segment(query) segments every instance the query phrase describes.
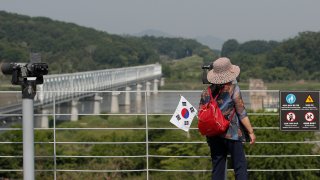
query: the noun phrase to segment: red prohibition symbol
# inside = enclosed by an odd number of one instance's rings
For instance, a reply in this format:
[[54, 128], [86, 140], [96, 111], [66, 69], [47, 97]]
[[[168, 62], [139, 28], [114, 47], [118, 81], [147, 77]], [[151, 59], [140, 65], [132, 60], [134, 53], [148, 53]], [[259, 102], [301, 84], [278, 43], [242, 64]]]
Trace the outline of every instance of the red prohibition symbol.
[[296, 115], [292, 112], [288, 112], [286, 116], [287, 121], [292, 122], [294, 122], [296, 118]]
[[310, 122], [314, 120], [315, 118], [314, 114], [311, 112], [307, 112], [305, 115], [305, 120]]

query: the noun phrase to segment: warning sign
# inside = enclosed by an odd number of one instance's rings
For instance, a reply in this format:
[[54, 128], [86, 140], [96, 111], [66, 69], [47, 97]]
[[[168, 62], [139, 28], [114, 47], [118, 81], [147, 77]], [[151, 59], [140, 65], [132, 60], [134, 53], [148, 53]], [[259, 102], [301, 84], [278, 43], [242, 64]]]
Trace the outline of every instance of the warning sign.
[[315, 118], [313, 113], [311, 112], [307, 112], [305, 115], [305, 120], [310, 122], [314, 120], [314, 118]]
[[286, 115], [287, 121], [291, 122], [295, 121], [296, 117], [296, 116], [293, 112], [289, 112], [288, 114], [287, 112], [287, 117]]
[[283, 131], [314, 131], [320, 129], [319, 112], [320, 107], [319, 106], [319, 91], [280, 91], [280, 129]]
[[314, 102], [311, 96], [309, 94], [305, 102], [308, 103], [313, 103]]

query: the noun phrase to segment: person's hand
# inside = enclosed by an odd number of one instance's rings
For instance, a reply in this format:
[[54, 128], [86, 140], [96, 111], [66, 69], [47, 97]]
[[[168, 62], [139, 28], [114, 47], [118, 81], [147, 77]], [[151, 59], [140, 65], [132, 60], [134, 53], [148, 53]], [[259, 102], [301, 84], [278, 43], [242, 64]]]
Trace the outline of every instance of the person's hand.
[[250, 139], [250, 143], [251, 145], [255, 143], [256, 139], [256, 137], [254, 133], [252, 132], [253, 133], [249, 133]]

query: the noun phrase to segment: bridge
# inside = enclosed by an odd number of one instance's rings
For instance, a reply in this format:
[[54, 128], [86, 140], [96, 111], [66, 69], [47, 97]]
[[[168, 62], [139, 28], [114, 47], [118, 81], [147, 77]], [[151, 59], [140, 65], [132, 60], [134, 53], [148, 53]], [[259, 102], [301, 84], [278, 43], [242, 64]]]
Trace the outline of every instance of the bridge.
[[[170, 118], [178, 102], [180, 94], [187, 98], [191, 104], [197, 107], [201, 91], [172, 91], [158, 90], [156, 85], [161, 74], [159, 65], [152, 65], [149, 70], [138, 70], [141, 66], [129, 76], [124, 75], [124, 69], [115, 69], [116, 75], [109, 74], [103, 77], [103, 72], [99, 78], [85, 73], [79, 73], [71, 78], [66, 75], [58, 77], [52, 75], [45, 77], [45, 85], [39, 87], [39, 93], [36, 101], [38, 105], [35, 115], [40, 124], [35, 129], [35, 151], [36, 177], [43, 179], [74, 179], [78, 178], [97, 179], [154, 179], [168, 175], [174, 178], [191, 177], [195, 179], [209, 179], [211, 169], [209, 151], [204, 138], [200, 136], [197, 130], [195, 118], [189, 133], [183, 132], [169, 123]], [[286, 132], [279, 132], [278, 115], [279, 90], [244, 90], [242, 94], [246, 105], [250, 109], [257, 109], [249, 114], [257, 135], [257, 142], [255, 147], [247, 149], [247, 158], [249, 163], [249, 174], [253, 177], [279, 177], [288, 176], [303, 177], [308, 174], [317, 177], [320, 171], [319, 162], [319, 138], [311, 133], [303, 133], [301, 137], [291, 133], [294, 138], [288, 138]], [[22, 174], [21, 127], [1, 126], [0, 131], [0, 178], [5, 177], [20, 179]], [[8, 114], [1, 113], [0, 117], [21, 119], [21, 112], [12, 112]], [[277, 153], [264, 151], [264, 149], [282, 149]], [[21, 92], [0, 92], [6, 96], [11, 93], [16, 95]], [[228, 175], [232, 177], [232, 167], [228, 164]], [[270, 134], [278, 134], [280, 138], [274, 139]], [[258, 161], [257, 166], [250, 166], [254, 162]], [[309, 147], [309, 151], [299, 151]], [[119, 81], [120, 76], [127, 80]], [[265, 126], [260, 126], [261, 122], [265, 122]], [[296, 163], [303, 161], [303, 165]], [[147, 77], [141, 74], [149, 74]], [[19, 102], [20, 97], [16, 96]], [[104, 81], [105, 77], [108, 81]]]
[[[162, 75], [161, 64], [151, 64], [149, 65], [138, 66], [132, 67], [120, 68], [92, 71], [81, 72], [65, 74], [44, 75], [44, 81], [43, 85], [37, 85], [37, 94], [35, 98], [35, 109], [44, 111], [41, 113], [46, 113], [48, 108], [52, 107], [52, 102], [59, 105], [65, 103], [70, 103], [72, 113], [71, 120], [76, 121], [78, 118], [78, 101], [90, 97], [96, 100], [94, 110], [96, 114], [100, 113], [100, 106], [102, 98], [99, 94], [99, 91], [106, 90], [112, 90], [112, 97], [111, 104], [112, 112], [119, 112], [119, 97], [121, 90], [124, 92], [125, 100], [124, 104], [130, 107], [131, 99], [129, 91], [134, 89], [136, 92], [135, 101], [141, 104], [142, 95], [141, 91], [143, 87], [144, 91], [148, 91], [147, 95], [150, 96], [151, 89], [155, 95], [156, 92], [157, 94], [159, 82], [163, 84], [165, 79], [161, 78]], [[20, 95], [16, 95], [18, 100], [13, 102], [9, 100], [9, 104], [5, 104], [0, 107], [0, 114], [8, 114], [21, 111], [21, 100]], [[39, 126], [42, 127], [49, 127], [45, 116]]]
[[137, 85], [137, 91], [141, 90], [141, 83], [146, 83], [145, 86], [147, 91], [150, 91], [150, 87], [151, 83], [149, 81], [153, 80], [154, 84], [154, 90], [157, 91], [158, 87], [158, 82], [162, 75], [161, 66], [160, 64], [153, 64], [149, 65], [139, 66], [133, 67], [121, 68], [92, 71], [74, 73], [70, 74], [66, 74], [50, 75], [44, 76], [44, 85], [38, 85], [38, 98], [40, 102], [44, 103], [53, 102], [53, 93], [45, 93], [43, 92], [57, 91], [61, 91], [61, 93], [56, 94], [55, 100], [62, 100], [66, 98], [74, 97], [75, 92], [79, 97], [89, 91], [112, 90], [116, 90], [123, 87], [129, 90], [130, 86]]

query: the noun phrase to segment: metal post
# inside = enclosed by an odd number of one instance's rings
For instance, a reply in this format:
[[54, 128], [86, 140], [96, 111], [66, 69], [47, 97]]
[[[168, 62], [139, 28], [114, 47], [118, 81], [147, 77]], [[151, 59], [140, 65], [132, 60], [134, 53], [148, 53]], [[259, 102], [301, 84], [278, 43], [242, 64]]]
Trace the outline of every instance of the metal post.
[[31, 58], [31, 62], [32, 63], [7, 63], [1, 65], [1, 69], [2, 73], [8, 75], [12, 75], [11, 83], [14, 85], [20, 85], [22, 90], [22, 108], [23, 118], [22, 122], [23, 126], [23, 176], [25, 180], [35, 180], [34, 153], [34, 100], [36, 93], [36, 86], [42, 84], [43, 84], [43, 75], [48, 74], [48, 65], [44, 63], [40, 63], [32, 62], [35, 59]]
[[149, 146], [148, 148], [149, 144], [148, 131], [148, 112], [147, 97], [147, 91], [145, 91], [145, 110], [146, 126], [146, 166], [147, 176], [147, 180], [149, 180]]
[[56, 158], [56, 107], [55, 109], [56, 103], [56, 98], [54, 93], [53, 106], [53, 127], [54, 133], [53, 131], [54, 135], [53, 133], [54, 143], [54, 180], [56, 180], [57, 173], [56, 171], [57, 167]]
[[34, 115], [33, 102], [34, 104], [33, 99], [25, 98], [23, 98], [23, 149], [23, 169], [24, 179], [27, 180], [33, 180], [35, 179], [34, 172], [34, 138], [33, 119]]

